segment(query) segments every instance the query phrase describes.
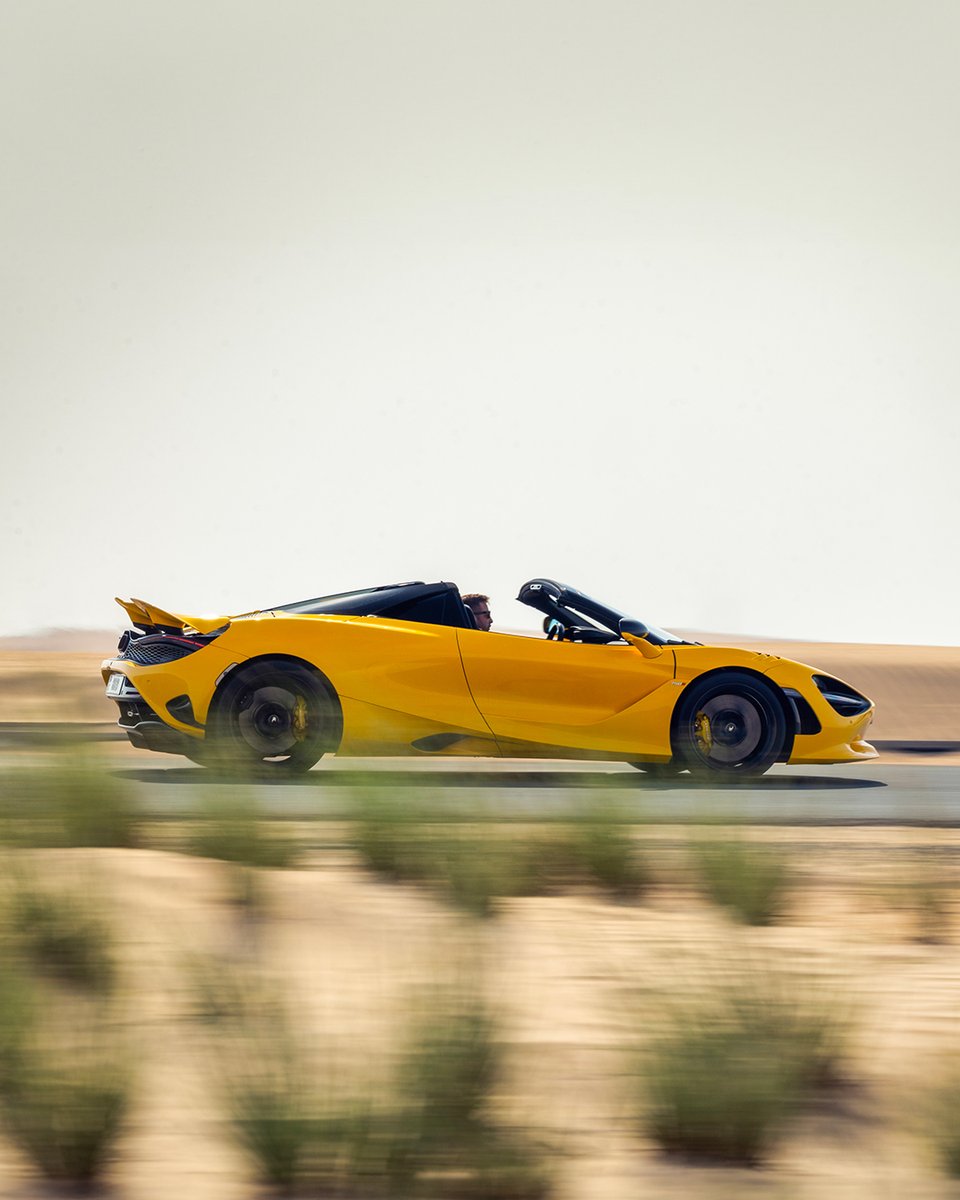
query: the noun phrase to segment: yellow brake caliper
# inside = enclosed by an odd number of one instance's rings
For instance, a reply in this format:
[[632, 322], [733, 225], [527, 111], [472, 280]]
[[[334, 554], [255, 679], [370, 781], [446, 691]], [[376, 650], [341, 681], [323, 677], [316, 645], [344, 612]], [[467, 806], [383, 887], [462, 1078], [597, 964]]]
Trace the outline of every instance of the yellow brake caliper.
[[699, 750], [705, 755], [709, 755], [713, 745], [712, 729], [709, 717], [701, 711], [696, 714], [694, 721], [694, 734]]
[[304, 696], [297, 695], [292, 717], [292, 728], [296, 741], [301, 742], [306, 737], [307, 729], [307, 706]]

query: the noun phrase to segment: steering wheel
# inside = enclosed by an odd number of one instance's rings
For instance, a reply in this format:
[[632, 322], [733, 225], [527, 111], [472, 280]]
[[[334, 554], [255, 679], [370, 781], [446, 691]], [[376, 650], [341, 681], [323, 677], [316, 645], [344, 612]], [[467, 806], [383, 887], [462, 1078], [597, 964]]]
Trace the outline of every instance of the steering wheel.
[[547, 640], [553, 640], [564, 641], [565, 628], [562, 622], [556, 618], [547, 618], [544, 623], [544, 627]]

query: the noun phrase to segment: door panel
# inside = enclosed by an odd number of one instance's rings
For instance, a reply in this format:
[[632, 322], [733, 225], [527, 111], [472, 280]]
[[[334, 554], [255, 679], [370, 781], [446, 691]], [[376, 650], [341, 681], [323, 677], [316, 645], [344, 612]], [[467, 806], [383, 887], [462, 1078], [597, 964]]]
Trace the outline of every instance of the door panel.
[[439, 728], [472, 730], [486, 735], [488, 731], [470, 695], [464, 676], [456, 636], [456, 628], [380, 618], [326, 615], [305, 615], [294, 617], [265, 617], [236, 623], [216, 644], [225, 643], [234, 630], [242, 630], [242, 645], [247, 658], [262, 653], [288, 653], [315, 663], [325, 674], [340, 696], [436, 723]]
[[594, 645], [553, 641], [492, 632], [458, 630], [458, 636], [464, 669], [474, 700], [495, 734], [515, 736], [515, 721], [551, 725], [583, 732], [627, 709], [673, 678], [674, 658], [670, 652], [648, 660], [630, 645]]

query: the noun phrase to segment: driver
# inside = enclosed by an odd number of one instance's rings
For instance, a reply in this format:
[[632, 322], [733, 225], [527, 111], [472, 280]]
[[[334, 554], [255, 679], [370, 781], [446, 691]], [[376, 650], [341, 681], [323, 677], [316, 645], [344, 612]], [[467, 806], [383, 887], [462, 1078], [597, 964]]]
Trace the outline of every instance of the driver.
[[461, 600], [472, 612], [477, 623], [478, 630], [489, 631], [492, 625], [492, 619], [489, 606], [490, 601], [488, 596], [480, 593], [463, 594]]

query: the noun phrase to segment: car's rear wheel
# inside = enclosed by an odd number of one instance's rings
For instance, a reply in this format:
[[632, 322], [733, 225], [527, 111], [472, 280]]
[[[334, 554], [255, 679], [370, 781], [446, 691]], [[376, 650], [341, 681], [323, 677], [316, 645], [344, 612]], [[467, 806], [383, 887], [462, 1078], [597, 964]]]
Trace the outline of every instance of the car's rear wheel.
[[681, 697], [674, 724], [674, 760], [701, 778], [733, 778], [755, 776], [763, 773], [780, 757], [787, 731], [783, 707], [771, 686], [763, 679], [741, 672], [729, 671], [691, 683]]
[[210, 724], [211, 744], [201, 755], [205, 762], [222, 768], [291, 774], [308, 771], [328, 749], [335, 748], [339, 730], [339, 707], [335, 697], [322, 679], [305, 665], [280, 661], [265, 661], [237, 670], [229, 676], [217, 700]]

